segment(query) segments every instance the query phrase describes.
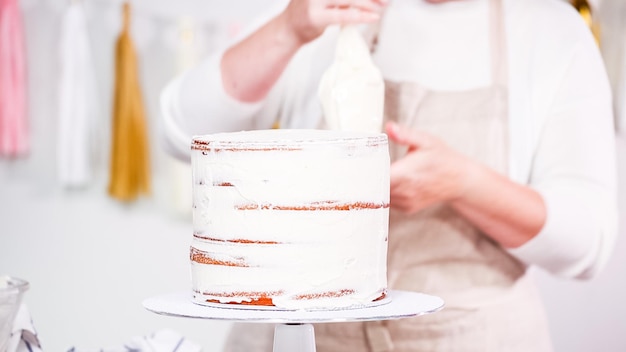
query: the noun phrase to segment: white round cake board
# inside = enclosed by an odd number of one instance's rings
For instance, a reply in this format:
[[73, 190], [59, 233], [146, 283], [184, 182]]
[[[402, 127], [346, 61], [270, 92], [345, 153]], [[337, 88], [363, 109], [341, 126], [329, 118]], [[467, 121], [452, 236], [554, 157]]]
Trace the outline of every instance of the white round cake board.
[[230, 306], [224, 308], [217, 306], [207, 306], [193, 303], [191, 292], [178, 292], [152, 297], [143, 301], [143, 306], [148, 310], [158, 314], [181, 317], [256, 323], [277, 323], [274, 339], [274, 352], [292, 351], [315, 352], [314, 335], [312, 323], [321, 323], [401, 319], [433, 313], [443, 308], [444, 302], [440, 297], [414, 292], [395, 290], [389, 290], [387, 294], [386, 303], [362, 308], [330, 310], [276, 310], [264, 308], [256, 309], [247, 306], [241, 309]]
[[229, 306], [223, 308], [216, 305], [207, 306], [193, 303], [191, 292], [178, 292], [152, 297], [143, 301], [143, 306], [154, 313], [180, 317], [235, 321], [243, 322], [284, 323], [319, 323], [357, 321], [386, 320], [398, 319], [436, 312], [442, 308], [444, 303], [441, 298], [420, 293], [406, 291], [390, 290], [388, 294], [388, 303], [361, 308], [330, 310], [274, 310], [263, 307], [256, 309], [246, 306], [240, 309]]

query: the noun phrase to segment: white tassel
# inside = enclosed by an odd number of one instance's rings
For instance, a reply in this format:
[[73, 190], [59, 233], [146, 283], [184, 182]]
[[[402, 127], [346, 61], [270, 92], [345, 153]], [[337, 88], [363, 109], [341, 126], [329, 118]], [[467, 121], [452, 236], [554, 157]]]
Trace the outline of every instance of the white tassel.
[[61, 185], [68, 187], [84, 187], [92, 180], [95, 117], [97, 113], [95, 103], [95, 76], [89, 41], [86, 18], [82, 2], [75, 2], [70, 3], [64, 15], [61, 31], [60, 53], [59, 106], [57, 153], [58, 159], [58, 175]]

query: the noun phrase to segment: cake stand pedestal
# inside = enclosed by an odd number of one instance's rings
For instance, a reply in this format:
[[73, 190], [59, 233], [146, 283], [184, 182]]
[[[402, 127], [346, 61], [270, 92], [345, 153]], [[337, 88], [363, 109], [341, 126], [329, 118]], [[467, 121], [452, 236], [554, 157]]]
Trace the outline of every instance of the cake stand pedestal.
[[400, 319], [433, 313], [443, 308], [444, 304], [443, 300], [439, 297], [408, 291], [390, 290], [384, 300], [371, 306], [353, 309], [321, 310], [304, 311], [300, 310], [280, 310], [271, 308], [247, 306], [240, 307], [206, 306], [193, 303], [190, 292], [179, 292], [149, 298], [143, 301], [143, 305], [146, 309], [155, 313], [170, 316], [254, 323], [276, 323], [273, 348], [273, 352], [315, 352], [315, 342], [314, 331], [312, 323], [322, 323], [368, 321], [389, 320]]

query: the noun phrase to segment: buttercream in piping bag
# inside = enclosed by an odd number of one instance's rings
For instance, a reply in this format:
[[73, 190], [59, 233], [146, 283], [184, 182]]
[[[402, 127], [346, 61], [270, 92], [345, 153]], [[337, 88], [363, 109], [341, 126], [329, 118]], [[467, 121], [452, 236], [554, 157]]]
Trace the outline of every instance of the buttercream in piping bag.
[[338, 39], [334, 61], [321, 78], [318, 94], [328, 129], [374, 132], [380, 132], [382, 128], [384, 101], [384, 81], [380, 70], [376, 67], [371, 58], [368, 46], [359, 30], [354, 25], [342, 26]]

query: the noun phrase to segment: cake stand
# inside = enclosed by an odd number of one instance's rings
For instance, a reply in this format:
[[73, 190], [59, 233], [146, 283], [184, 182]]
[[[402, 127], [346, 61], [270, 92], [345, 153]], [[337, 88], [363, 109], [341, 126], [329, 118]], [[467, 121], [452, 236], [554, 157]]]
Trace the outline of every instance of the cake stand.
[[315, 352], [315, 342], [314, 331], [312, 323], [323, 323], [392, 320], [418, 316], [435, 312], [443, 308], [445, 302], [439, 297], [414, 292], [395, 290], [390, 290], [384, 300], [363, 308], [328, 310], [280, 310], [272, 308], [244, 306], [243, 308], [220, 305], [200, 305], [192, 302], [191, 292], [179, 292], [152, 297], [144, 300], [143, 305], [147, 310], [159, 314], [180, 317], [221, 320], [251, 323], [276, 323], [273, 347], [273, 352]]

